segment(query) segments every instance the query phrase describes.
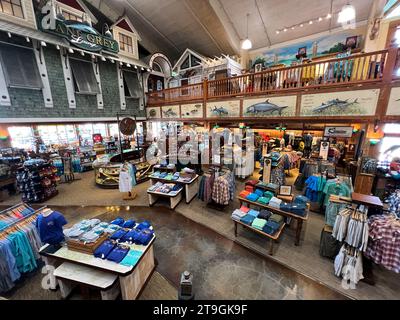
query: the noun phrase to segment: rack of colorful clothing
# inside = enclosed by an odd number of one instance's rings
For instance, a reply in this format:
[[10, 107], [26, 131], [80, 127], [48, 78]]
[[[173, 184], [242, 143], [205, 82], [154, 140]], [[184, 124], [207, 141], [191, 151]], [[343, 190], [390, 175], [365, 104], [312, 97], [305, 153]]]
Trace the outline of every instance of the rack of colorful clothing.
[[301, 159], [299, 169], [299, 175], [296, 180], [294, 184], [298, 191], [302, 191], [305, 185], [305, 181], [312, 175], [324, 173], [327, 176], [336, 176], [336, 169], [334, 165], [328, 161], [319, 159]]
[[198, 196], [199, 199], [205, 202], [209, 205], [220, 210], [224, 209], [234, 197], [236, 187], [235, 182], [235, 177], [231, 170], [223, 166], [219, 166], [211, 165], [208, 172], [204, 173], [200, 181]]
[[338, 254], [335, 258], [334, 265], [335, 275], [342, 278], [345, 284], [354, 289], [359, 281], [364, 278], [363, 273], [363, 264], [362, 253], [366, 251], [368, 243], [369, 232], [367, 216], [368, 208], [362, 205], [353, 205], [346, 207], [340, 211], [336, 218], [335, 224], [333, 228], [332, 237], [343, 244]]
[[[40, 238], [35, 225], [37, 215], [46, 207], [35, 210], [24, 204], [20, 204], [0, 212], [0, 217], [6, 215], [10, 217], [7, 223], [1, 227], [0, 232], [0, 292], [6, 292], [12, 289], [15, 283], [22, 275], [30, 272], [36, 269], [38, 264], [36, 260], [40, 259], [39, 251], [42, 245]], [[15, 220], [15, 213], [23, 215]]]

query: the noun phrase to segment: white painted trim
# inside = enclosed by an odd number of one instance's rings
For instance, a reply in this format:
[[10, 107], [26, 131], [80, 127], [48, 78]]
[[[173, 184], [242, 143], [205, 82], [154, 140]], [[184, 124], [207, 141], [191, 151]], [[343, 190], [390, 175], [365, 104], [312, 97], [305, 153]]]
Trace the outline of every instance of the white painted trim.
[[[123, 30], [128, 33], [133, 34], [135, 35], [138, 41], [142, 41], [142, 40], [139, 34], [128, 17], [125, 15], [122, 17], [109, 28], [111, 29], [112, 31], [114, 27], [117, 27]], [[118, 25], [122, 20], [126, 20], [127, 23], [133, 32], [129, 32], [129, 31], [124, 29], [120, 27], [118, 27]]]
[[[4, 73], [3, 70], [2, 63], [0, 60], [0, 106], [7, 106], [7, 107], [11, 106], [11, 101], [10, 96], [8, 90], [8, 88]], [[5, 98], [2, 97], [4, 96]]]
[[77, 1], [84, 11], [79, 10], [57, 1], [57, 4], [60, 8], [62, 10], [77, 16], [81, 17], [83, 13], [86, 13], [88, 16], [90, 20], [90, 23], [94, 24], [94, 25], [98, 23], [98, 21], [91, 11], [80, 1], [78, 0]]
[[[188, 48], [184, 51], [184, 52], [180, 57], [173, 67], [172, 69], [174, 72], [179, 65], [179, 71], [181, 70], [180, 67], [184, 60], [189, 54], [193, 55], [201, 60], [201, 61], [206, 62], [206, 57], [202, 56]], [[196, 67], [192, 67], [187, 69], [181, 69], [184, 70], [189, 70]], [[199, 66], [201, 67], [201, 63]]]
[[[258, 54], [261, 54], [267, 51], [284, 47], [299, 43], [315, 39], [321, 37], [333, 34], [336, 34], [345, 31], [342, 27], [340, 27], [331, 30], [313, 34], [311, 35], [284, 42], [278, 43], [268, 47], [268, 46], [252, 50], [248, 52], [248, 56], [252, 57]], [[365, 20], [363, 21], [357, 22], [355, 28], [361, 28], [359, 27], [367, 26], [368, 22], [369, 21]], [[361, 34], [365, 37], [366, 35], [366, 31], [364, 34]]]
[[52, 108], [54, 107], [49, 79], [45, 60], [43, 48], [42, 47], [38, 41], [34, 39], [32, 39], [33, 49], [37, 64], [39, 73], [43, 86], [42, 90], [45, 108]]
[[118, 77], [118, 84], [120, 100], [120, 106], [121, 110], [126, 110], [126, 100], [124, 86], [123, 72], [122, 69], [119, 64], [116, 64], [117, 71]]
[[[115, 117], [111, 117], [79, 118], [0, 118], [0, 123], [4, 124], [27, 123], [33, 123], [31, 124], [40, 123], [64, 123], [85, 122], [89, 123], [109, 121], [117, 121], [116, 116]], [[136, 120], [141, 121], [145, 121], [148, 119], [144, 117], [137, 117]]]
[[62, 48], [60, 51], [60, 56], [62, 64], [65, 84], [67, 93], [68, 103], [70, 109], [75, 109], [76, 107], [76, 103], [75, 90], [73, 80], [74, 82], [73, 77], [68, 55], [65, 59], [64, 54], [67, 54], [66, 49]]
[[[97, 64], [93, 61], [92, 60], [92, 65], [94, 74], [100, 91], [97, 95], [96, 93], [97, 104], [97, 108], [100, 109], [104, 109], [104, 104], [103, 99], [102, 88], [100, 72], [99, 64]], [[96, 70], [97, 68], [97, 72]]]

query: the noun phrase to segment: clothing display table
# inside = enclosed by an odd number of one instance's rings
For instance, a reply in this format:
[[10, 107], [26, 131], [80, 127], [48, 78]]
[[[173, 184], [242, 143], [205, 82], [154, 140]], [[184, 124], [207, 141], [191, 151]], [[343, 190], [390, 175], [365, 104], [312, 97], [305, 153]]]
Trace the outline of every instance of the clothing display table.
[[[155, 268], [154, 249], [153, 245], [156, 238], [155, 234], [147, 246], [133, 245], [128, 245], [133, 249], [143, 252], [136, 265], [130, 267], [107, 260], [97, 258], [92, 255], [71, 250], [66, 247], [62, 247], [58, 250], [54, 251], [52, 246], [46, 245], [42, 247], [39, 253], [49, 261], [60, 262], [68, 262], [74, 265], [83, 266], [93, 270], [91, 276], [96, 277], [99, 271], [113, 274], [118, 276], [123, 300], [135, 300], [142, 290], [149, 279]], [[63, 267], [63, 274], [65, 274], [65, 269], [68, 265]]]
[[232, 219], [234, 222], [235, 227], [234, 231], [235, 233], [235, 237], [237, 237], [237, 228], [238, 224], [242, 225], [244, 227], [270, 239], [270, 243], [269, 252], [270, 255], [273, 255], [273, 248], [274, 242], [277, 242], [282, 233], [283, 230], [285, 226], [285, 223], [283, 223], [279, 230], [273, 235], [271, 235], [267, 233], [257, 229], [240, 221]]
[[304, 220], [305, 222], [308, 218], [308, 213], [304, 216], [300, 216], [293, 213], [281, 210], [277, 208], [266, 205], [256, 202], [251, 201], [241, 197], [238, 197], [241, 206], [243, 203], [245, 203], [249, 205], [253, 205], [258, 207], [267, 209], [274, 213], [291, 218], [295, 219], [297, 222], [296, 231], [295, 244], [297, 247], [300, 243], [301, 232], [302, 230]]
[[185, 200], [187, 204], [191, 202], [196, 196], [198, 192], [199, 188], [199, 175], [196, 175], [192, 180], [188, 181], [182, 181], [181, 179], [175, 180], [169, 180], [152, 176], [151, 174], [149, 177], [151, 182], [151, 186], [158, 182], [169, 183], [174, 183], [174, 184], [178, 183], [183, 185], [184, 186], [185, 194]]
[[369, 206], [378, 207], [383, 207], [382, 201], [377, 197], [353, 192], [351, 196], [352, 202], [358, 204]]
[[120, 288], [117, 275], [107, 272], [98, 270], [88, 267], [68, 262], [64, 262], [54, 271], [54, 275], [56, 278], [60, 287], [61, 295], [65, 300], [76, 286], [77, 286], [94, 288], [100, 290], [102, 300], [115, 300], [118, 296], [120, 292]]
[[179, 204], [182, 199], [182, 193], [183, 189], [178, 190], [180, 191], [175, 191], [167, 193], [158, 192], [152, 191], [147, 190], [149, 201], [149, 206], [153, 206], [159, 199], [160, 197], [162, 198], [163, 197], [168, 199], [170, 203], [170, 208], [173, 210]]

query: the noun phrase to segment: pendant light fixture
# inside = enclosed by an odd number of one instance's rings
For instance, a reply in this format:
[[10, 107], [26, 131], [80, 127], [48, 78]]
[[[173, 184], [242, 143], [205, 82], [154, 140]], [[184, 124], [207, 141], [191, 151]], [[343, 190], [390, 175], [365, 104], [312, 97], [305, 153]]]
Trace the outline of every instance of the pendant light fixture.
[[249, 12], [246, 17], [246, 25], [247, 23], [246, 28], [246, 38], [242, 43], [241, 49], [242, 48], [244, 50], [248, 50], [252, 48], [252, 43], [248, 36], [248, 28]]
[[339, 13], [338, 19], [338, 23], [342, 23], [343, 24], [348, 23], [354, 20], [355, 20], [356, 14], [355, 7], [349, 3], [347, 3], [342, 9]]

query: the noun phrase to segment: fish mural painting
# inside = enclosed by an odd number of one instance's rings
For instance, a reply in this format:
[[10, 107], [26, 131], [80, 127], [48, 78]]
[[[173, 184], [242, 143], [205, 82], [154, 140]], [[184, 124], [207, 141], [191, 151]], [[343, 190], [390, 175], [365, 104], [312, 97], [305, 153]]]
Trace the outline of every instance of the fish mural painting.
[[228, 117], [239, 117], [240, 115], [240, 101], [238, 100], [233, 100], [231, 101], [227, 101], [215, 102], [207, 103], [207, 117], [219, 118]]
[[388, 106], [386, 115], [400, 115], [400, 87], [393, 87], [391, 90]]
[[245, 99], [243, 102], [243, 117], [286, 117], [295, 116], [297, 96], [284, 96], [282, 97], [261, 98], [253, 99]]
[[157, 119], [161, 118], [161, 108], [159, 107], [155, 107], [151, 108], [147, 108], [147, 118], [152, 119]]
[[360, 90], [337, 92], [331, 92], [320, 94], [314, 94], [302, 95], [300, 114], [302, 116], [363, 116], [375, 115], [379, 94], [379, 89], [373, 89], [371, 90]]
[[181, 118], [203, 118], [203, 104], [201, 103], [196, 103], [194, 104], [187, 104], [181, 105]]
[[162, 118], [179, 118], [180, 116], [179, 105], [176, 105], [172, 106], [163, 106], [161, 112], [162, 114]]

